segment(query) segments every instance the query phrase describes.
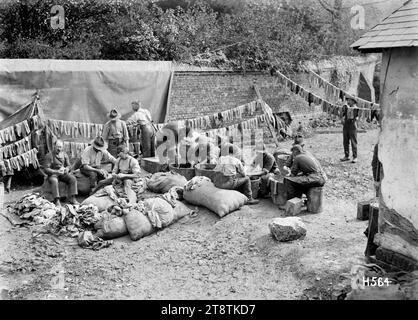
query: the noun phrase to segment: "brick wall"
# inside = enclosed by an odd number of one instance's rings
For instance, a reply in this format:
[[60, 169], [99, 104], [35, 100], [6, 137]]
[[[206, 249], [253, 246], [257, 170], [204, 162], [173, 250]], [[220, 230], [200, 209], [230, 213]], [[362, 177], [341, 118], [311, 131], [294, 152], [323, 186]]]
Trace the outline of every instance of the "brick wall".
[[253, 88], [254, 83], [257, 84], [264, 99], [271, 105], [279, 102], [279, 97], [274, 93], [280, 90], [279, 86], [273, 82], [275, 79], [268, 74], [253, 72], [244, 74], [233, 72], [176, 72], [173, 78], [173, 82], [171, 91], [169, 111], [169, 120], [191, 118], [204, 115], [207, 115], [226, 110], [249, 102], [258, 98]]
[[[272, 76], [268, 73], [256, 72], [247, 72], [246, 74], [235, 72], [225, 72], [221, 71], [217, 72], [210, 71], [188, 72], [181, 72], [177, 71], [174, 75], [171, 91], [168, 115], [168, 120], [174, 120], [190, 118], [204, 115], [208, 115], [229, 109], [248, 102], [257, 99], [256, 91], [252, 88], [256, 83], [263, 98], [270, 106], [274, 112], [285, 111], [289, 111], [293, 117], [296, 117], [299, 121], [318, 116], [322, 113], [316, 108], [308, 105], [304, 100], [290, 92], [286, 92], [277, 82], [277, 78]], [[297, 74], [290, 77], [295, 81], [304, 85], [308, 88], [306, 75], [302, 74]], [[313, 92], [320, 93], [316, 90], [312, 89]]]

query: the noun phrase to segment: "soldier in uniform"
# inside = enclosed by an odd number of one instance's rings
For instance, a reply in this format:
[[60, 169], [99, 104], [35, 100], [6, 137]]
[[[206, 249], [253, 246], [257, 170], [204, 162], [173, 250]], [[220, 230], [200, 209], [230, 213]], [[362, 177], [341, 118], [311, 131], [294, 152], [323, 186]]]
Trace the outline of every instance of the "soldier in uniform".
[[51, 189], [54, 200], [54, 205], [60, 206], [59, 182], [62, 181], [66, 183], [69, 187], [69, 202], [74, 205], [79, 204], [75, 198], [77, 194], [77, 181], [74, 175], [70, 174], [70, 170], [71, 166], [67, 153], [63, 151], [63, 143], [61, 140], [57, 140], [54, 146], [54, 150], [46, 155], [42, 167], [43, 170], [48, 177], [48, 181], [49, 181], [51, 185]]
[[104, 126], [103, 129], [102, 136], [105, 141], [108, 145], [108, 151], [113, 157], [117, 157], [117, 150], [116, 150], [119, 145], [124, 144], [129, 148], [129, 135], [126, 124], [123, 120], [120, 120], [121, 115], [119, 113], [116, 109], [112, 109], [108, 114], [109, 120]]
[[126, 120], [126, 124], [135, 124], [139, 125], [140, 130], [141, 134], [140, 139], [143, 157], [155, 157], [155, 138], [156, 130], [154, 126], [150, 111], [142, 107], [142, 102], [138, 100], [133, 102], [132, 103], [132, 108], [134, 112], [132, 116]]

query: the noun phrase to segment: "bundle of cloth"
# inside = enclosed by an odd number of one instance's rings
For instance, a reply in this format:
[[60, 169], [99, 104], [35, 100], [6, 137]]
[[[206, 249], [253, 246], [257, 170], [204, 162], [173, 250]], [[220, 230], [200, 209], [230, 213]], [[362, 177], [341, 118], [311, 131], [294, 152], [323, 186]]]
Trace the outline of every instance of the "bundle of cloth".
[[[100, 211], [106, 211], [110, 207], [118, 203], [119, 199], [124, 199], [126, 202], [128, 198], [124, 186], [120, 183], [112, 183], [114, 184], [103, 187], [87, 198], [81, 203], [84, 205], [91, 204], [97, 206]], [[147, 190], [147, 184], [148, 178], [145, 177], [134, 180], [132, 184], [131, 189], [135, 192], [137, 199]]]

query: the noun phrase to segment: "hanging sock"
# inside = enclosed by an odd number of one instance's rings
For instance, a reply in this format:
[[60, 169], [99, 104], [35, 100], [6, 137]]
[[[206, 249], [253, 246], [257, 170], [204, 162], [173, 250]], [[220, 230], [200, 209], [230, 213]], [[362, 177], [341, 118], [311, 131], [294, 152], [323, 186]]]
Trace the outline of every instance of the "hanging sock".
[[308, 101], [309, 107], [313, 101], [313, 97], [312, 93], [309, 92], [308, 95]]
[[17, 140], [16, 134], [15, 133], [14, 128], [10, 128], [10, 133], [11, 141], [13, 142]]
[[21, 123], [18, 123], [14, 125], [14, 130], [17, 137], [22, 137], [22, 127]]

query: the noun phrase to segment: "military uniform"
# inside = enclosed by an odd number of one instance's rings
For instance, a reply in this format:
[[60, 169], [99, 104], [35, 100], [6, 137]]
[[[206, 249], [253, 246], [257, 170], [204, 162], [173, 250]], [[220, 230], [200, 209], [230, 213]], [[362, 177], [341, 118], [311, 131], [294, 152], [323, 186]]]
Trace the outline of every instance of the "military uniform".
[[155, 157], [155, 135], [156, 131], [153, 125], [151, 116], [150, 112], [146, 109], [140, 108], [127, 120], [127, 124], [138, 124], [140, 129], [140, 144], [142, 149], [142, 153], [143, 157]]
[[129, 135], [126, 124], [125, 122], [119, 119], [114, 120], [110, 120], [104, 125], [102, 135], [103, 139], [108, 143], [108, 150], [111, 155], [115, 157], [117, 156], [116, 151], [117, 146], [121, 144], [125, 144], [129, 148]]
[[285, 186], [287, 194], [287, 199], [291, 199], [295, 197], [301, 197], [309, 188], [316, 187], [321, 187], [325, 184], [326, 180], [326, 175], [318, 161], [313, 157], [308, 155], [304, 152], [303, 152], [295, 157], [291, 168], [291, 172], [292, 176], [286, 177], [284, 179]]
[[44, 172], [47, 174], [49, 183], [51, 184], [51, 191], [54, 199], [60, 198], [59, 189], [59, 181], [63, 181], [65, 183], [69, 186], [69, 195], [73, 196], [77, 195], [77, 179], [72, 174], [66, 173], [58, 173], [54, 172], [54, 171], [70, 167], [70, 162], [68, 156], [65, 152], [62, 151], [58, 153], [51, 152], [46, 155], [42, 167]]

